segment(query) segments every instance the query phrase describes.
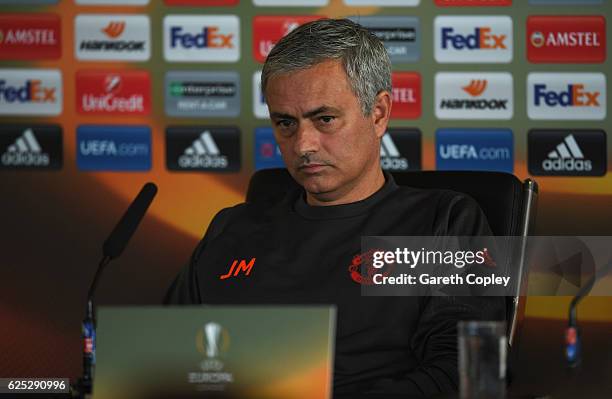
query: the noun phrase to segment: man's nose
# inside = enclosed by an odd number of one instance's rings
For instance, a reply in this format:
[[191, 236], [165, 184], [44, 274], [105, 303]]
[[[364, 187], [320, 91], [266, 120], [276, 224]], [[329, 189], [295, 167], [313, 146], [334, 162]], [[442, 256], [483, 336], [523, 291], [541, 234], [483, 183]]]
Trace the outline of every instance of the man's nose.
[[318, 152], [320, 144], [319, 139], [320, 139], [318, 130], [309, 122], [300, 124], [299, 130], [297, 131], [296, 136], [294, 147], [296, 154], [301, 155], [307, 153]]

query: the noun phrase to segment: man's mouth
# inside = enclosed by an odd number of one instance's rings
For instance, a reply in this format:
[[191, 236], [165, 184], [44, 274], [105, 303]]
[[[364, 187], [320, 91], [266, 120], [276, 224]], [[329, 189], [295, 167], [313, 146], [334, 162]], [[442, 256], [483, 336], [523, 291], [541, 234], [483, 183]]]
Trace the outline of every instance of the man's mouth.
[[301, 165], [298, 169], [303, 172], [307, 174], [313, 174], [318, 173], [324, 169], [327, 165], [324, 164], [310, 163], [309, 164]]

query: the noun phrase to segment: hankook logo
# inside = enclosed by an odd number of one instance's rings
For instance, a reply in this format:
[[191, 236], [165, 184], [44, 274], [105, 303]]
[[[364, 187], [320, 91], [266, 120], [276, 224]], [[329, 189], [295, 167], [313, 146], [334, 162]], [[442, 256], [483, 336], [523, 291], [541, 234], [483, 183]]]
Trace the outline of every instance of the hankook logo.
[[493, 72], [486, 73], [482, 72], [466, 73], [459, 73], [438, 73], [435, 77], [435, 99], [436, 107], [435, 112], [438, 119], [494, 119], [507, 120], [513, 117], [513, 83], [512, 74]]
[[145, 15], [115, 15], [83, 14], [77, 16], [75, 20], [75, 50], [76, 58], [80, 60], [112, 60], [135, 61], [145, 61], [149, 59], [151, 50], [150, 37], [150, 24], [149, 17]]

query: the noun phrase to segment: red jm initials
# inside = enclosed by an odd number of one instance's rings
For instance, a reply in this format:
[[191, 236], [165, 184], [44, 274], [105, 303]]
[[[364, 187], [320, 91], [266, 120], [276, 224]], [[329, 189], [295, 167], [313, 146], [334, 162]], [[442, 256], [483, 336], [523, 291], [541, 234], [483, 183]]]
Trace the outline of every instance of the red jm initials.
[[218, 277], [222, 280], [232, 277], [235, 277], [239, 275], [242, 270], [245, 276], [249, 276], [250, 273], [254, 265], [256, 258], [252, 258], [247, 265], [246, 260], [241, 260], [238, 264], [238, 260], [234, 260], [227, 274]]

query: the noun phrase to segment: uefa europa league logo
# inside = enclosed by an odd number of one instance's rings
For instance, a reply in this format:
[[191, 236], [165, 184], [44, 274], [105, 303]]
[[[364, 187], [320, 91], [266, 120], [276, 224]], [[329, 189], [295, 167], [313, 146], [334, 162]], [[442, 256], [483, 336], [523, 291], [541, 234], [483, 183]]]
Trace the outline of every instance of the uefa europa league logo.
[[211, 370], [221, 370], [223, 367], [223, 363], [219, 358], [228, 351], [230, 344], [230, 337], [227, 329], [218, 323], [214, 322], [208, 322], [198, 329], [196, 336], [196, 347], [199, 353], [206, 357], [201, 364], [201, 368], [206, 371]]
[[210, 358], [214, 358], [218, 357], [219, 353], [219, 345], [221, 336], [222, 328], [219, 324], [214, 322], [211, 322], [206, 324], [203, 328], [205, 333], [206, 341], [206, 356]]

